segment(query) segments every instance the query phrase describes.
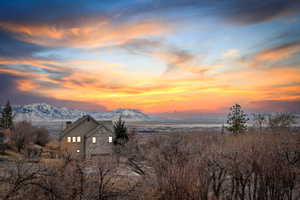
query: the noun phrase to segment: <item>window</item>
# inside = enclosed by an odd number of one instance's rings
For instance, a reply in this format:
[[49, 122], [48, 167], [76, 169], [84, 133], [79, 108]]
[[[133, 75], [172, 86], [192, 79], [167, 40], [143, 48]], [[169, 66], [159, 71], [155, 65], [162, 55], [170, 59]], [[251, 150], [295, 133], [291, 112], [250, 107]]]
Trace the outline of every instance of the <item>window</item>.
[[81, 137], [79, 135], [77, 138], [77, 142], [81, 142]]
[[112, 143], [112, 137], [109, 137], [109, 143]]
[[71, 137], [68, 137], [67, 140], [69, 142], [71, 142]]
[[92, 143], [96, 143], [96, 137], [92, 137]]
[[76, 142], [76, 137], [72, 137], [72, 142]]
[[80, 153], [80, 150], [78, 148], [77, 153]]

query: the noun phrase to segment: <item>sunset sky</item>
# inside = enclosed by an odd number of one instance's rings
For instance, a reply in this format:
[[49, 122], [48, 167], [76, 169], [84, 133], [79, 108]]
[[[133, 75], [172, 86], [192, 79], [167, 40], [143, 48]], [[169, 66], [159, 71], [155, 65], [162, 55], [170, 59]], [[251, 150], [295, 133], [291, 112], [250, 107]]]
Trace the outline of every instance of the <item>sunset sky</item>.
[[233, 103], [239, 103], [247, 110], [255, 112], [287, 111], [300, 113], [300, 1], [291, 0], [134, 0], [16, 0], [0, 0], [0, 103], [4, 104], [8, 98], [12, 104], [24, 104], [44, 102], [54, 105], [93, 111], [121, 108], [135, 108], [147, 113], [167, 115], [190, 116], [206, 113], [224, 113]]

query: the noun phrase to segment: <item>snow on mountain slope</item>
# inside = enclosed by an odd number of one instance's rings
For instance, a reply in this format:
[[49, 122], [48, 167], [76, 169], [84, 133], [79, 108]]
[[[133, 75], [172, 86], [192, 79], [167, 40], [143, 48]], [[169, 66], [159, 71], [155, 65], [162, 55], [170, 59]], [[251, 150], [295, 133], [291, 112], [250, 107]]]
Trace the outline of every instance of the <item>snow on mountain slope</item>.
[[37, 103], [21, 106], [12, 106], [15, 116], [15, 120], [18, 121], [26, 120], [29, 121], [50, 121], [71, 120], [75, 120], [79, 118], [84, 115], [90, 115], [98, 120], [115, 120], [122, 116], [122, 119], [135, 121], [146, 120], [151, 119], [151, 117], [143, 113], [138, 110], [132, 109], [118, 109], [111, 111], [91, 112], [87, 112], [79, 110], [74, 109], [70, 109], [63, 107], [58, 107], [54, 106], [44, 103]]

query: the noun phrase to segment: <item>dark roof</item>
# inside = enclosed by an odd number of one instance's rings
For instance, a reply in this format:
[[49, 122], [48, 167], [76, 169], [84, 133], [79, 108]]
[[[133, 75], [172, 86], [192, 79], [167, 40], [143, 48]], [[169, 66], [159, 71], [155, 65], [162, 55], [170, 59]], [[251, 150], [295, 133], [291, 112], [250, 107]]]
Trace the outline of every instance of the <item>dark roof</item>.
[[[103, 128], [108, 131], [111, 132], [113, 131], [109, 129], [106, 125], [108, 125], [109, 121], [105, 121], [103, 124], [101, 121], [97, 121], [92, 117], [88, 115], [86, 115], [82, 117], [77, 120], [70, 125], [64, 130], [63, 129], [62, 135], [60, 139], [64, 138], [70, 131], [77, 127], [81, 124], [86, 120], [89, 119], [95, 122], [98, 126], [94, 129], [90, 131], [87, 134], [89, 135], [94, 133], [91, 133], [95, 130], [98, 130], [99, 128]], [[112, 126], [112, 121], [110, 121], [110, 122]]]
[[63, 130], [61, 138], [65, 137], [65, 135], [69, 133], [72, 130], [77, 127], [81, 124], [86, 120], [89, 119], [93, 120], [96, 124], [99, 124], [95, 119], [88, 115], [86, 115], [82, 117], [77, 120], [70, 125], [64, 130]]

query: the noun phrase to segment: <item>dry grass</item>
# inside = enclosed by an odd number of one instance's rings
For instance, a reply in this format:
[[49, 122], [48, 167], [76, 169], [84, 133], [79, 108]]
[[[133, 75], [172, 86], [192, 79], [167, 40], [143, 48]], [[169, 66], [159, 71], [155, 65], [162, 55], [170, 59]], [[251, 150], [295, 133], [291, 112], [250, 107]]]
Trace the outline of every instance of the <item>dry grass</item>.
[[7, 149], [2, 156], [0, 153], [0, 159], [5, 160], [9, 160], [11, 161], [21, 159], [23, 158], [23, 155], [22, 154], [15, 151], [11, 149]]

